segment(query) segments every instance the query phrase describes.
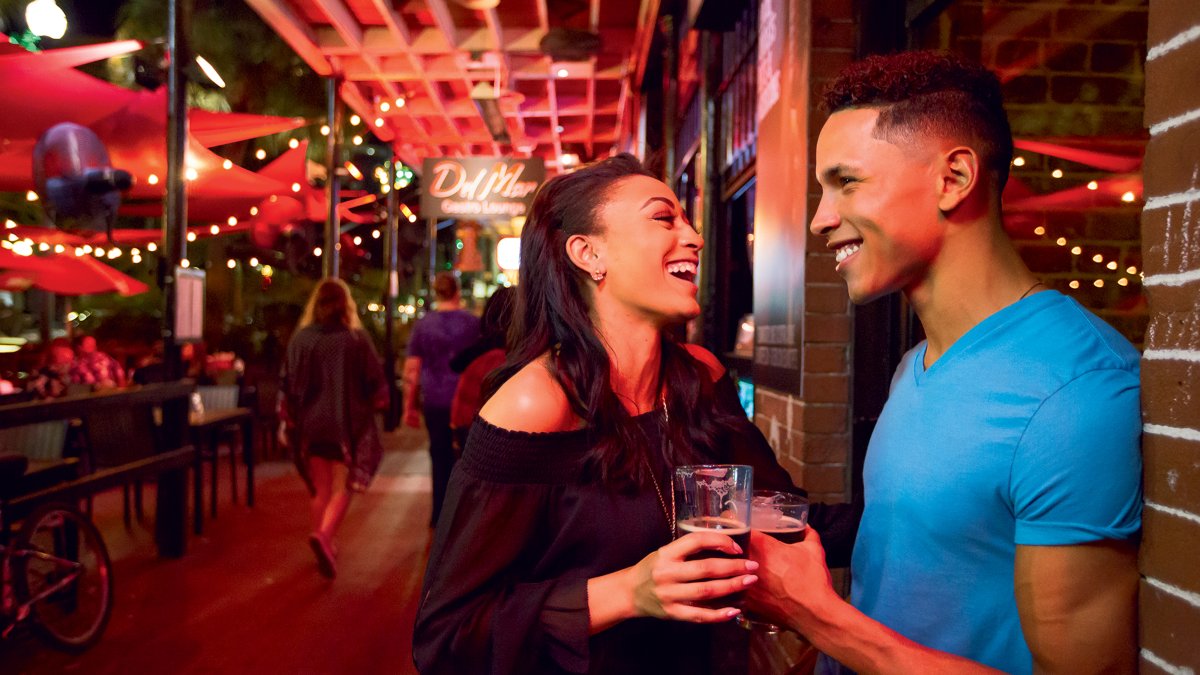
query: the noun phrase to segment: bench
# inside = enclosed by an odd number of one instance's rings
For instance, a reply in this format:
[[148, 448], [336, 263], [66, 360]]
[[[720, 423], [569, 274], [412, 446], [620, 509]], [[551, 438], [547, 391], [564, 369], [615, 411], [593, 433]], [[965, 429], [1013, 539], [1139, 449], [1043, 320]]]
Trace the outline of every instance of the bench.
[[0, 430], [79, 419], [84, 421], [90, 447], [86, 454], [82, 474], [43, 486], [25, 486], [34, 488], [9, 498], [3, 515], [6, 521], [18, 520], [41, 504], [50, 501], [77, 501], [111, 488], [128, 486], [136, 481], [154, 479], [158, 482], [156, 514], [156, 539], [160, 556], [179, 557], [186, 551], [186, 517], [187, 469], [198, 470], [196, 449], [188, 441], [188, 406], [193, 383], [187, 380], [45, 401], [24, 403], [0, 407]]

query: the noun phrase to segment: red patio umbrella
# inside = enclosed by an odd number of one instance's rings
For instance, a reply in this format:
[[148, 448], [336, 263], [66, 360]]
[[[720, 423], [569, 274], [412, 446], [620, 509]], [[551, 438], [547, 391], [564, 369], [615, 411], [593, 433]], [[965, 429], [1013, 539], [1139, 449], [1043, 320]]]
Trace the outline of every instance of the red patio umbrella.
[[92, 256], [76, 256], [72, 254], [58, 254], [43, 256], [22, 256], [0, 248], [0, 287], [9, 290], [22, 290], [32, 287], [62, 295], [74, 296], [115, 292], [126, 297], [146, 292], [149, 286], [105, 264]]

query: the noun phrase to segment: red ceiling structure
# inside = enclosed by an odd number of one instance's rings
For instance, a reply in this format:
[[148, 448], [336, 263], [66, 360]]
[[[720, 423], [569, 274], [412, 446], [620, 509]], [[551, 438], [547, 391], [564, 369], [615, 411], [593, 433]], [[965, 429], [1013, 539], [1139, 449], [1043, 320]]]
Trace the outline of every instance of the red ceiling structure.
[[[408, 0], [245, 0], [320, 76], [342, 76], [341, 96], [372, 133], [385, 142], [392, 142], [403, 161], [417, 167], [424, 157], [486, 155], [541, 156], [553, 171], [568, 152], [586, 159], [608, 153], [630, 134], [637, 103], [632, 95], [641, 76], [658, 12], [659, 0], [503, 0]], [[567, 59], [560, 50], [542, 50], [543, 39], [576, 48], [589, 39], [587, 33], [598, 35], [598, 48]]]

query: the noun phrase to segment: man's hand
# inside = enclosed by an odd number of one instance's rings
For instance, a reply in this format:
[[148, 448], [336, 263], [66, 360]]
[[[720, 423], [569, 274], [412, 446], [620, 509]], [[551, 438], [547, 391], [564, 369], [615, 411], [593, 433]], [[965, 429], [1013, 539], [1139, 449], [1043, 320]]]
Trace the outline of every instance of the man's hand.
[[748, 610], [806, 635], [814, 629], [820, 617], [820, 608], [824, 602], [841, 601], [833, 590], [829, 571], [825, 564], [825, 553], [818, 533], [810, 526], [806, 531], [804, 540], [794, 545], [788, 545], [752, 529], [749, 557], [759, 563], [759, 583], [750, 587], [746, 596], [745, 606]]

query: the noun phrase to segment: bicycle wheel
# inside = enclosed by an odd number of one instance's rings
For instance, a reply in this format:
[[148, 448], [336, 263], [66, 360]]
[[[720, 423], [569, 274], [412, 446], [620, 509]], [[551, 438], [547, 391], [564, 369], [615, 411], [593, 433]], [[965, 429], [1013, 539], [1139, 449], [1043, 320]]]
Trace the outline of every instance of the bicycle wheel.
[[[62, 504], [47, 504], [38, 508], [26, 519], [14, 544], [14, 577], [17, 599], [22, 604], [36, 597], [30, 608], [34, 630], [52, 647], [71, 652], [79, 652], [87, 649], [101, 637], [110, 617], [113, 603], [113, 583], [110, 560], [101, 535], [91, 522], [73, 507]], [[73, 575], [72, 579], [60, 588], [53, 588]]]

